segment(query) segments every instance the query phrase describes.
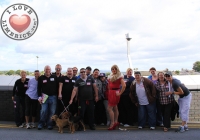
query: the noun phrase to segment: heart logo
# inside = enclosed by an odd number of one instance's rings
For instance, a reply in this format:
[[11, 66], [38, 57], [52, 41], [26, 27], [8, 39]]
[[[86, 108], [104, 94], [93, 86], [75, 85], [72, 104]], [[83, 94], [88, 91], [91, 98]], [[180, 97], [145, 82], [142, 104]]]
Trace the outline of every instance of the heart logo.
[[16, 31], [20, 33], [27, 29], [29, 27], [31, 20], [29, 16], [24, 14], [24, 16], [23, 14], [20, 18], [18, 15], [15, 14], [11, 16], [10, 15], [9, 22], [12, 28]]

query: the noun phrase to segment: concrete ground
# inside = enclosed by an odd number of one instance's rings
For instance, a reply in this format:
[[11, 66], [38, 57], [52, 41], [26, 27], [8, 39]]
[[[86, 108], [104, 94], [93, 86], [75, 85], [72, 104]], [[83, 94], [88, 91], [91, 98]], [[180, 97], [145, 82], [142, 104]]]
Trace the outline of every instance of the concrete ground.
[[0, 140], [27, 140], [31, 139], [38, 140], [46, 140], [44, 139], [53, 140], [69, 139], [72, 140], [180, 140], [178, 139], [185, 140], [200, 140], [200, 124], [189, 124], [189, 126], [190, 130], [183, 133], [179, 133], [175, 132], [176, 128], [180, 125], [176, 124], [173, 124], [171, 129], [167, 132], [163, 132], [161, 127], [157, 127], [156, 130], [149, 130], [149, 128], [145, 128], [141, 130], [138, 130], [136, 126], [128, 127], [124, 127], [120, 126], [121, 129], [127, 129], [126, 131], [117, 129], [119, 130], [108, 131], [106, 126], [98, 126], [97, 125], [96, 130], [91, 130], [87, 129], [86, 132], [82, 131], [77, 131], [73, 134], [70, 134], [68, 128], [65, 128], [63, 134], [57, 133], [58, 129], [56, 126], [53, 130], [49, 130], [45, 129], [41, 130], [33, 129], [19, 128], [14, 125], [14, 122], [4, 122], [0, 121]]

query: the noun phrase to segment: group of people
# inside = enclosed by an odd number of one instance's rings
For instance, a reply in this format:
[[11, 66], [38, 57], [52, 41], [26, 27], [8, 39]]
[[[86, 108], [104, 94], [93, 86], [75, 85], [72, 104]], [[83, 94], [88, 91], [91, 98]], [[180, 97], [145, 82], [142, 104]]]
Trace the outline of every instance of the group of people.
[[[107, 76], [98, 69], [97, 68], [92, 71], [91, 67], [81, 68], [78, 75], [78, 67], [68, 68], [65, 76], [61, 74], [62, 68], [60, 64], [55, 65], [55, 73], [51, 73], [51, 67], [47, 65], [44, 68], [44, 75], [40, 75], [40, 73], [37, 69], [34, 73], [35, 78], [30, 79], [26, 78], [26, 71], [20, 71], [21, 78], [16, 81], [14, 86], [12, 99], [14, 103], [15, 113], [15, 122], [18, 127], [26, 127], [28, 129], [36, 127], [35, 120], [37, 112], [38, 103], [39, 101], [41, 107], [40, 114], [40, 119], [38, 123], [38, 130], [43, 129], [45, 125], [50, 131], [54, 125], [50, 118], [55, 114], [59, 116], [65, 111], [69, 111], [74, 115], [79, 115], [89, 126], [90, 130], [95, 130], [95, 125], [107, 125], [109, 130], [113, 130], [120, 125], [127, 127], [132, 125], [136, 122], [138, 122], [138, 128], [140, 129], [144, 128], [147, 122], [151, 130], [155, 129], [156, 125], [163, 126], [163, 131], [167, 132], [171, 125], [171, 111], [175, 102], [174, 95], [179, 95], [178, 103], [179, 105], [179, 112], [182, 122], [181, 126], [177, 130], [181, 132], [188, 130], [187, 123], [189, 119], [189, 111], [192, 94], [190, 92], [181, 81], [173, 77], [171, 71], [156, 73], [156, 69], [154, 67], [150, 68], [151, 75], [147, 78], [143, 77], [139, 71], [135, 71], [133, 77], [133, 69], [128, 68], [125, 75], [121, 73], [117, 65], [113, 65], [111, 68], [111, 74]], [[22, 108], [22, 114], [20, 114], [20, 105]], [[30, 116], [32, 116], [30, 124]]]

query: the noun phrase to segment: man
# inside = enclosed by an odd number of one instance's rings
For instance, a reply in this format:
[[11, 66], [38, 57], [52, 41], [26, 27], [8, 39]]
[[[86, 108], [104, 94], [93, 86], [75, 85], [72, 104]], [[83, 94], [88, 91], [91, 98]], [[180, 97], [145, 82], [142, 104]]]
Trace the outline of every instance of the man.
[[73, 77], [74, 77], [78, 78], [77, 77], [78, 68], [76, 67], [71, 68], [73, 69]]
[[[47, 126], [49, 130], [51, 130], [53, 129], [52, 125], [51, 116], [55, 114], [57, 99], [58, 87], [57, 82], [58, 84], [56, 75], [51, 74], [51, 67], [47, 65], [44, 69], [44, 75], [40, 76], [38, 80], [38, 100], [41, 105], [40, 118], [40, 120], [38, 126], [38, 130], [41, 130], [46, 122], [47, 120]], [[44, 97], [46, 94], [48, 97], [45, 102]]]
[[77, 91], [78, 92], [78, 96], [80, 109], [80, 115], [82, 119], [84, 119], [84, 115], [86, 110], [87, 110], [89, 121], [89, 126], [91, 130], [95, 130], [94, 123], [94, 98], [93, 89], [94, 87], [95, 95], [95, 100], [97, 103], [98, 99], [98, 93], [97, 88], [95, 82], [93, 78], [89, 76], [89, 78], [86, 74], [86, 70], [85, 68], [81, 68], [80, 71], [81, 76], [80, 77], [75, 83], [74, 89], [73, 89], [70, 102], [68, 103], [71, 104], [72, 104], [73, 100], [76, 95]]
[[104, 107], [103, 100], [104, 102], [104, 95], [102, 91], [103, 91], [102, 83], [100, 79], [99, 78], [99, 68], [98, 70], [97, 68], [93, 70], [93, 74], [92, 76], [94, 79], [98, 89], [98, 100], [95, 104], [95, 123], [98, 124], [104, 125], [106, 122], [106, 111]]
[[[73, 90], [76, 79], [77, 78], [73, 76], [73, 70], [72, 68], [68, 68], [66, 74], [67, 74], [66, 76], [62, 76], [60, 81], [59, 84], [59, 92], [58, 99], [59, 99], [57, 104], [58, 114], [56, 115], [60, 115], [60, 114], [64, 109], [64, 107], [65, 106], [66, 107], [67, 107], [71, 98], [72, 90]], [[69, 110], [72, 114], [73, 115], [78, 112], [77, 108], [78, 109], [75, 102], [74, 101], [72, 105], [70, 105]], [[62, 101], [63, 103], [62, 105]], [[64, 106], [63, 105], [64, 104], [65, 105]]]
[[168, 82], [169, 80], [169, 83], [170, 91], [166, 92], [166, 96], [174, 96], [174, 94], [179, 95], [178, 103], [179, 105], [179, 111], [180, 117], [182, 121], [182, 123], [180, 127], [179, 127], [177, 131], [182, 132], [189, 130], [187, 124], [187, 123], [189, 120], [189, 115], [190, 105], [192, 97], [192, 95], [189, 90], [185, 87], [185, 85], [180, 82], [180, 80], [173, 78], [172, 74], [173, 73], [169, 71], [165, 73], [165, 77]]
[[[163, 118], [161, 110], [161, 105], [159, 101], [159, 97], [157, 97], [156, 100], [156, 122], [158, 126], [162, 126], [163, 128]], [[154, 84], [155, 85], [157, 83], [158, 77], [156, 73], [156, 69], [153, 67], [152, 66], [149, 70], [149, 71], [151, 74], [152, 75], [148, 76], [148, 79], [152, 81]], [[160, 94], [158, 92], [160, 91], [157, 91], [157, 96]]]
[[[91, 76], [91, 73], [92, 69], [89, 65], [87, 68], [86, 66], [86, 74], [87, 76]], [[77, 78], [78, 80], [81, 76], [81, 73]]]
[[91, 73], [92, 69], [89, 65], [87, 68], [86, 66], [86, 74], [87, 76], [91, 76]]
[[156, 125], [156, 90], [152, 82], [148, 79], [144, 77], [142, 77], [140, 72], [139, 71], [135, 71], [137, 72], [134, 72], [135, 79], [132, 83], [130, 89], [130, 96], [133, 103], [135, 103], [136, 106], [138, 106], [138, 128], [141, 129], [145, 126], [146, 120], [146, 113], [148, 116], [148, 123], [150, 127], [151, 130], [154, 130]]
[[[23, 71], [23, 69], [20, 73], [21, 78], [16, 81], [13, 88], [13, 92], [12, 99], [14, 103], [15, 115], [15, 122], [17, 127], [24, 127], [25, 117], [25, 93], [27, 89], [28, 85], [28, 83], [29, 79], [27, 78], [26, 77], [26, 71]], [[22, 114], [20, 114], [20, 104], [22, 108]]]
[[51, 73], [57, 76], [59, 78], [63, 75], [61, 74], [62, 68], [63, 67], [59, 64], [58, 63], [55, 67], [55, 71], [57, 72], [53, 73]]
[[[59, 83], [61, 79], [61, 77], [64, 75], [61, 74], [62, 68], [63, 67], [59, 64], [58, 63], [55, 67], [55, 72], [51, 74], [56, 75], [57, 79], [57, 84], [59, 88]], [[59, 110], [57, 105], [56, 109], [56, 113], [58, 116], [59, 111], [58, 113]], [[57, 125], [54, 123], [56, 122], [51, 122], [53, 123], [53, 126]], [[57, 103], [60, 102], [57, 98]], [[56, 95], [58, 95], [58, 90], [57, 93]]]
[[[26, 126], [27, 129], [33, 128], [37, 127], [35, 125], [35, 118], [37, 113], [38, 99], [37, 87], [38, 85], [38, 79], [40, 75], [40, 74], [39, 70], [35, 70], [34, 74], [35, 78], [30, 79], [28, 83], [28, 88], [26, 92], [25, 102], [26, 108], [25, 112]], [[32, 115], [32, 124], [29, 124], [29, 121], [30, 111]]]

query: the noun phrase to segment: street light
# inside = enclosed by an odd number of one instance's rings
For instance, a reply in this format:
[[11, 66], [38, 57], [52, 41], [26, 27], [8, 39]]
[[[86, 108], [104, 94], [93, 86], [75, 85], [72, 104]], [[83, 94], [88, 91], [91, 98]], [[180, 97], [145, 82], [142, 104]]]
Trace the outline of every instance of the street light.
[[38, 58], [40, 57], [36, 56], [37, 60], [37, 71], [38, 69]]
[[130, 55], [130, 42], [131, 38], [130, 38], [128, 33], [126, 34], [125, 34], [127, 41], [127, 55], [129, 63], [129, 66], [132, 70], [133, 68], [132, 63]]

